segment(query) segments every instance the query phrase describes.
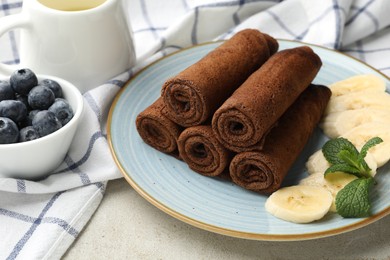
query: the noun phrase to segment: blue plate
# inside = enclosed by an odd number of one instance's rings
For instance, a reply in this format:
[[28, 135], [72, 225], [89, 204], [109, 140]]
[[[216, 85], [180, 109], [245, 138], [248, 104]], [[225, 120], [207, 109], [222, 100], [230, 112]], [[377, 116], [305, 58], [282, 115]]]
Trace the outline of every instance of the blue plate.
[[[148, 201], [160, 209], [178, 219], [200, 228], [222, 234], [237, 237], [262, 240], [302, 240], [329, 236], [359, 228], [373, 222], [390, 213], [390, 192], [389, 163], [381, 168], [376, 176], [378, 182], [372, 194], [373, 214], [368, 218], [345, 219], [331, 213], [321, 220], [308, 224], [295, 224], [278, 219], [267, 213], [264, 208], [266, 196], [247, 191], [229, 182], [216, 178], [204, 177], [190, 170], [185, 163], [155, 150], [144, 143], [136, 131], [135, 120], [137, 115], [158, 98], [162, 86], [165, 80], [175, 75], [204, 56], [221, 43], [217, 42], [197, 46], [179, 51], [156, 62], [147, 67], [135, 76], [121, 91], [117, 96], [111, 108], [108, 119], [108, 138], [113, 156], [123, 175], [130, 185]], [[330, 84], [357, 74], [374, 74], [386, 80], [388, 91], [390, 86], [388, 78], [369, 66], [353, 58], [331, 50], [317, 46], [310, 45], [322, 59], [323, 65], [314, 82], [320, 84]], [[318, 128], [297, 161], [290, 171], [289, 177], [285, 180], [284, 185], [294, 184], [307, 175], [304, 165], [307, 159], [314, 151], [318, 150], [327, 139]], [[280, 49], [293, 48], [304, 44], [298, 42], [279, 40]]]

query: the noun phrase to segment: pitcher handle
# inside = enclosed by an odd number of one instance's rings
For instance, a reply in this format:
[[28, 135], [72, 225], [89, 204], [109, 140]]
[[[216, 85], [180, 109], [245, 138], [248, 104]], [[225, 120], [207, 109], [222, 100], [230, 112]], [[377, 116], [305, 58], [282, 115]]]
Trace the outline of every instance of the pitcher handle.
[[[7, 32], [17, 28], [27, 28], [29, 21], [28, 16], [22, 13], [18, 13], [20, 14], [9, 15], [1, 18], [0, 21], [0, 37], [2, 37]], [[16, 70], [16, 65], [8, 65], [0, 62], [0, 75], [9, 76], [12, 72]]]

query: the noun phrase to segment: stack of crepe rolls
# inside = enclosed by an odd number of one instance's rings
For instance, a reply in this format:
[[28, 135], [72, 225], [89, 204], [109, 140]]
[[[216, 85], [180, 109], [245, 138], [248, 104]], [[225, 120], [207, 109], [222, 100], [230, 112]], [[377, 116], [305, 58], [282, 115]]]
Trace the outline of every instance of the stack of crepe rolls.
[[137, 116], [136, 122], [137, 130], [142, 138], [147, 144], [160, 151], [173, 155], [178, 155], [177, 143], [178, 137], [184, 128], [193, 125], [199, 125], [210, 119], [214, 112], [234, 90], [240, 86], [250, 74], [259, 68], [279, 48], [276, 40], [268, 35], [262, 33], [257, 30], [247, 29], [238, 33], [194, 64], [184, 70], [174, 77], [166, 81], [162, 88], [161, 95], [156, 102], [148, 107]]
[[[248, 190], [268, 194], [278, 189], [290, 168], [302, 150], [320, 119], [329, 100], [330, 92], [327, 87], [311, 84], [322, 64], [320, 59], [310, 47], [304, 46], [277, 52], [278, 45], [275, 39], [256, 30], [248, 29], [240, 32], [200, 60], [164, 83], [159, 100], [163, 100], [163, 105], [156, 120], [169, 120], [180, 129], [174, 132], [179, 157], [194, 171], [205, 176], [227, 177], [238, 185]], [[141, 137], [146, 140], [145, 133], [158, 133], [137, 127]], [[148, 107], [137, 117], [137, 126], [146, 113], [152, 107]], [[146, 142], [157, 149], [152, 142]], [[168, 124], [164, 124], [157, 124], [163, 127]], [[154, 142], [159, 142], [157, 136]]]

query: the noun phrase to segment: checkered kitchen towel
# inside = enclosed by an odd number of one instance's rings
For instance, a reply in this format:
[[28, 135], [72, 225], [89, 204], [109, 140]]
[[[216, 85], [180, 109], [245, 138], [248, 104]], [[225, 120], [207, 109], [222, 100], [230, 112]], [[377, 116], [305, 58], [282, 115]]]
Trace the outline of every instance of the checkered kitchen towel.
[[[277, 38], [290, 39], [312, 43], [339, 50], [365, 61], [385, 74], [390, 75], [390, 0], [288, 0], [284, 1], [260, 0], [235, 1], [231, 0], [172, 0], [168, 1], [152, 0], [126, 0], [126, 8], [133, 26], [137, 54], [141, 60], [135, 69], [125, 72], [114, 79], [108, 79], [106, 84], [97, 87], [84, 95], [87, 119], [83, 124], [64, 162], [52, 176], [37, 182], [23, 180], [0, 178], [0, 259], [55, 259], [60, 258], [78, 235], [103, 198], [107, 181], [121, 176], [113, 161], [107, 144], [105, 128], [108, 110], [115, 95], [128, 79], [139, 69], [151, 62], [169, 53], [204, 42], [229, 38], [234, 33], [245, 28], [256, 28]], [[12, 32], [0, 39], [0, 61], [10, 64], [17, 63], [19, 59], [17, 46], [18, 32]], [[21, 0], [0, 0], [0, 17], [20, 12], [22, 4]]]

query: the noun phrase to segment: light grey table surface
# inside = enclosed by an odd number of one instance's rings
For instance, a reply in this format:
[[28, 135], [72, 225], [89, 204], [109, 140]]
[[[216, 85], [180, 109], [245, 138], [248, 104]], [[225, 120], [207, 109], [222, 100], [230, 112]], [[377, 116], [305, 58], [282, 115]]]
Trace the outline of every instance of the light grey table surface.
[[334, 236], [313, 240], [281, 242], [258, 241], [235, 238], [217, 234], [197, 228], [176, 219], [158, 209], [144, 199], [122, 178], [109, 182], [105, 196], [100, 206], [87, 225], [65, 255], [63, 259], [225, 259], [342, 259], [390, 259], [390, 216], [385, 217], [378, 221], [362, 228]]

